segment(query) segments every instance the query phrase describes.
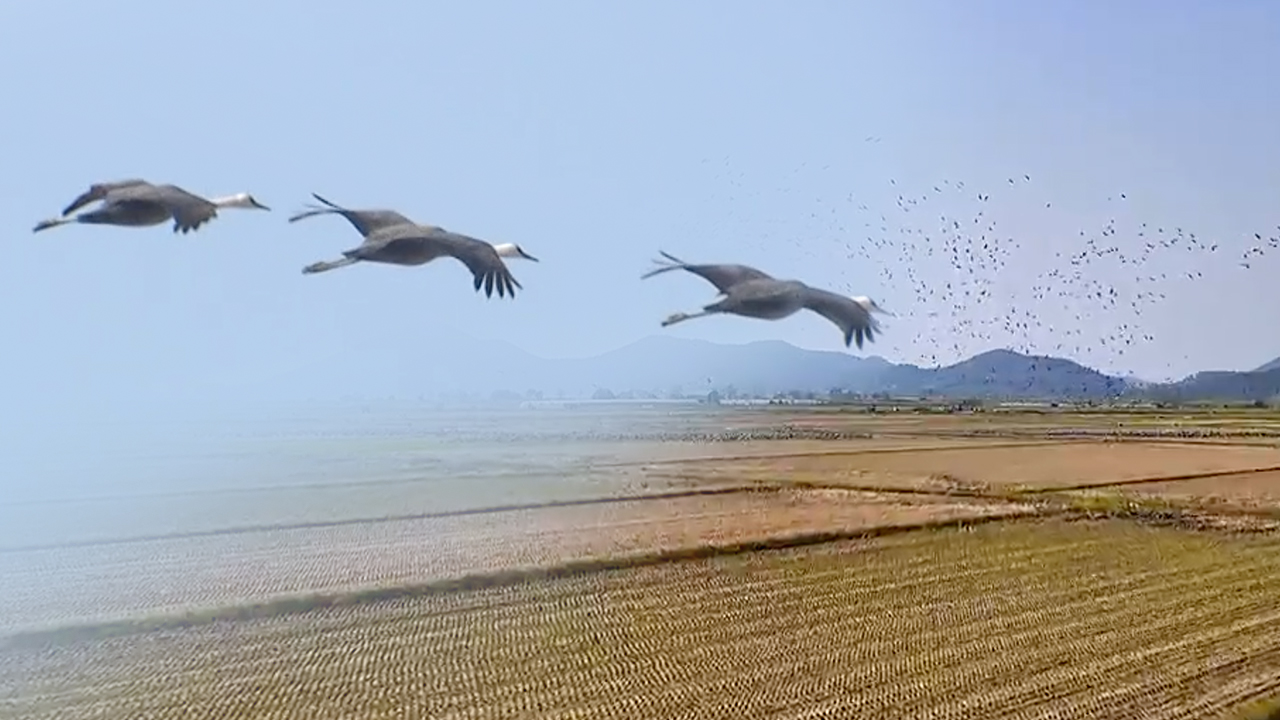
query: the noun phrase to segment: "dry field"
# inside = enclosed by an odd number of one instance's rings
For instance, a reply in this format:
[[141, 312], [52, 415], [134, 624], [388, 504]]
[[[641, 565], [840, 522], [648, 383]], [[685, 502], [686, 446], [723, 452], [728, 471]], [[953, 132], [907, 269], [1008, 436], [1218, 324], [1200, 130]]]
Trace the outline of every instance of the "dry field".
[[1048, 520], [918, 532], [784, 550], [662, 564], [453, 593], [417, 596], [108, 637], [13, 644], [0, 655], [0, 695], [6, 716], [37, 720], [91, 717], [202, 718], [453, 718], [508, 717], [584, 718], [911, 717], [1212, 717], [1280, 687], [1280, 542], [1272, 536], [1221, 538], [1121, 521], [1070, 522]]
[[[547, 718], [1090, 717], [1231, 718], [1280, 689], [1280, 440], [1264, 437], [1277, 419], [1262, 413], [882, 415], [768, 410], [725, 412], [726, 426], [821, 426], [870, 437], [646, 445], [616, 463], [618, 471], [644, 476], [645, 498], [266, 528], [0, 552], [0, 718]], [[1102, 440], [1057, 439], [1062, 429], [1100, 433]], [[1172, 440], [1154, 440], [1150, 429], [1176, 429]]]
[[957, 443], [909, 447], [850, 447], [822, 452], [725, 454], [649, 464], [653, 475], [696, 485], [730, 480], [775, 483], [802, 483], [892, 491], [915, 490], [937, 492], [960, 489], [1008, 492], [1148, 484], [1232, 473], [1280, 472], [1280, 448], [1252, 445], [1224, 446], [1162, 441], [1082, 441], [1004, 443], [977, 441], [969, 444]]
[[975, 502], [964, 498], [892, 497], [868, 493], [762, 490], [694, 494], [494, 512], [451, 514], [433, 517], [222, 533], [148, 541], [79, 545], [0, 553], [0, 574], [11, 588], [0, 596], [0, 632], [119, 620], [159, 613], [186, 612], [245, 602], [259, 603], [293, 597], [434, 584], [449, 588], [468, 578], [483, 578], [486, 574], [659, 555], [691, 548], [733, 546], [761, 539], [850, 534], [876, 528], [1031, 512], [1029, 504]]

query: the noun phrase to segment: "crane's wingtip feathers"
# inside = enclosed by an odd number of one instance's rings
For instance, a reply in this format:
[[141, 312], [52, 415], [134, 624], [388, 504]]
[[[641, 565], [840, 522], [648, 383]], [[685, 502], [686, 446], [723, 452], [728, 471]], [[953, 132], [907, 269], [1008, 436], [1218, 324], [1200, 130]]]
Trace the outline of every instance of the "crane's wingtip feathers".
[[316, 200], [329, 207], [335, 209], [339, 207], [339, 206], [316, 193], [312, 192], [311, 194]]

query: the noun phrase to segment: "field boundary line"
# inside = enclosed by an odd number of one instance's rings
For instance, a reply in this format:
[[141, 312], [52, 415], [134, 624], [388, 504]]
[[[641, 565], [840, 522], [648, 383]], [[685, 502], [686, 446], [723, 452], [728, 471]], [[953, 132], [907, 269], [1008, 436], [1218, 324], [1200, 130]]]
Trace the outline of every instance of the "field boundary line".
[[1189, 445], [1276, 448], [1280, 433], [1273, 435], [1252, 435], [1242, 434], [1235, 437], [1183, 435], [1168, 434], [1164, 435], [1101, 431], [1096, 432], [1084, 431], [1069, 432], [1050, 430], [1040, 432], [1016, 431], [933, 431], [918, 433], [887, 431], [877, 434], [876, 438], [961, 438], [973, 440], [1027, 438], [1029, 442], [1044, 441], [1096, 441], [1133, 444], [1172, 445]]
[[[762, 480], [758, 480], [760, 487], [780, 490], [821, 491], [830, 491], [884, 495], [905, 495], [935, 497], [941, 500], [949, 498], [962, 498], [1001, 502], [1017, 502], [1017, 496], [957, 488], [953, 489], [900, 486], [896, 487], [875, 485], [827, 483], [803, 480]], [[697, 475], [656, 473], [651, 477], [689, 482], [700, 481]]]
[[0, 638], [0, 648], [35, 645], [159, 631], [188, 629], [213, 623], [278, 618], [332, 608], [354, 606], [513, 586], [535, 581], [556, 580], [606, 572], [747, 554], [756, 552], [785, 550], [838, 542], [869, 539], [912, 532], [963, 528], [1002, 522], [1019, 521], [1039, 522], [1068, 512], [1046, 512], [1037, 508], [985, 515], [839, 530], [802, 532], [729, 543], [709, 543], [674, 549], [579, 559], [548, 565], [473, 573], [424, 582], [357, 590], [292, 594], [252, 603], [220, 605], [198, 610], [130, 619], [64, 625], [59, 627], [13, 631]]
[[795, 481], [781, 480], [776, 482], [782, 487], [810, 491], [836, 491], [857, 492], [884, 495], [904, 495], [936, 497], [940, 499], [953, 498], [963, 498], [1005, 502], [1018, 502], [1006, 496], [965, 489], [952, 489], [904, 487], [889, 487], [869, 485], [837, 484], [818, 483], [810, 481]]
[[[439, 477], [388, 478], [372, 480], [346, 480], [330, 482], [316, 482], [221, 488], [208, 488], [184, 490], [170, 490], [127, 494], [53, 498], [41, 498], [16, 501], [10, 504], [14, 507], [31, 506], [53, 506], [80, 503], [102, 503], [141, 500], [280, 492], [383, 487], [401, 485], [418, 485], [439, 482]], [[529, 471], [507, 471], [485, 474], [484, 478], [528, 477]], [[556, 475], [565, 473], [562, 469], [545, 474]]]
[[976, 444], [970, 443], [940, 446], [907, 447], [801, 451], [756, 455], [737, 455], [683, 458], [663, 458], [652, 460], [641, 460], [612, 463], [595, 463], [592, 467], [629, 467], [691, 463], [722, 462], [736, 462], [750, 460], [760, 460], [836, 456], [853, 456], [918, 452], [925, 453], [952, 450], [969, 450], [1000, 449], [1057, 445], [1093, 443], [1097, 440], [1068, 438], [1061, 440], [1033, 440], [1014, 442]]
[[1239, 475], [1263, 474], [1270, 472], [1280, 472], [1280, 465], [1225, 470], [1205, 471], [1172, 475], [1153, 476], [1096, 483], [1090, 483], [1071, 485], [1049, 485], [1033, 487], [1019, 487], [1018, 492], [1023, 495], [1100, 489], [1146, 484], [1153, 484]]
[[289, 531], [413, 521], [569, 507], [666, 500], [694, 497], [752, 493], [778, 493], [785, 487], [766, 484], [754, 484], [695, 489], [636, 495], [623, 495], [533, 503], [528, 503], [409, 514], [281, 524], [246, 525], [207, 530], [168, 533], [21, 546], [0, 546], [0, 554], [95, 547], [124, 544], [179, 540], [267, 532]]
[[[1031, 495], [1049, 495], [1058, 493], [1146, 484], [1154, 484], [1239, 475], [1265, 474], [1271, 472], [1280, 472], [1280, 465], [1232, 469], [1126, 479], [1111, 481], [1069, 485], [1047, 484], [1035, 486], [1028, 486], [1011, 483], [988, 484], [987, 489], [974, 490], [959, 488], [921, 487], [843, 483], [828, 483], [798, 480], [759, 480], [761, 487], [788, 488], [811, 490], [860, 492], [877, 494], [975, 498], [987, 500], [1012, 501]], [[699, 479], [697, 475], [665, 474], [654, 474], [657, 478], [695, 482]]]

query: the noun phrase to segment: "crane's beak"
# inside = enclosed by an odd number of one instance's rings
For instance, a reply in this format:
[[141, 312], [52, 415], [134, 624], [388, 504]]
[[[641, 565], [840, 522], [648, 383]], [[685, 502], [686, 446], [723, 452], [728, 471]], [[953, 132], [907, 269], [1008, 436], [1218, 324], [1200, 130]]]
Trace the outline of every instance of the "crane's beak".
[[261, 203], [254, 198], [250, 197], [250, 203], [254, 208], [266, 211], [270, 211], [270, 208]]
[[519, 252], [521, 257], [528, 260], [535, 262], [540, 262], [537, 258], [530, 255], [521, 249]]
[[884, 315], [891, 317], [896, 317], [895, 313], [888, 311], [877, 305], [873, 307], [875, 310]]

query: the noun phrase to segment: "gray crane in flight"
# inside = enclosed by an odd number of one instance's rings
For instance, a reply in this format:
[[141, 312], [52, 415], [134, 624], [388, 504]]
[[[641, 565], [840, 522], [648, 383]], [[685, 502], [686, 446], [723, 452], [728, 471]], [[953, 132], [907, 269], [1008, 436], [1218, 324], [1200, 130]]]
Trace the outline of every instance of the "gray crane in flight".
[[[43, 220], [32, 229], [34, 233], [69, 224], [110, 225], [124, 227], [150, 227], [173, 220], [173, 232], [189, 233], [218, 216], [219, 209], [227, 208], [270, 210], [247, 192], [208, 200], [172, 184], [153, 184], [140, 178], [93, 184], [70, 203], [62, 212], [61, 217]], [[94, 202], [102, 202], [97, 209], [71, 215], [76, 211]]]
[[344, 253], [341, 259], [313, 263], [303, 268], [303, 274], [319, 273], [362, 262], [370, 262], [411, 266], [418, 266], [446, 256], [459, 260], [472, 272], [475, 291], [484, 287], [486, 297], [491, 297], [495, 287], [500, 297], [514, 297], [516, 288], [521, 288], [502, 258], [517, 258], [539, 261], [514, 243], [493, 244], [435, 226], [418, 224], [398, 212], [384, 209], [351, 209], [342, 207], [314, 193], [313, 195], [324, 207], [317, 206], [289, 218], [290, 222], [324, 214], [340, 214], [364, 237], [364, 243]]
[[797, 280], [779, 280], [755, 268], [738, 264], [689, 264], [661, 250], [664, 260], [655, 260], [656, 268], [642, 275], [641, 280], [678, 269], [698, 275], [715, 286], [723, 298], [706, 306], [697, 313], [674, 313], [662, 322], [663, 327], [696, 318], [719, 314], [730, 314], [765, 320], [779, 320], [790, 316], [802, 309], [808, 309], [827, 319], [841, 329], [846, 347], [855, 342], [860, 350], [865, 342], [872, 342], [880, 327], [872, 312], [892, 315], [867, 296], [849, 297], [809, 286]]

